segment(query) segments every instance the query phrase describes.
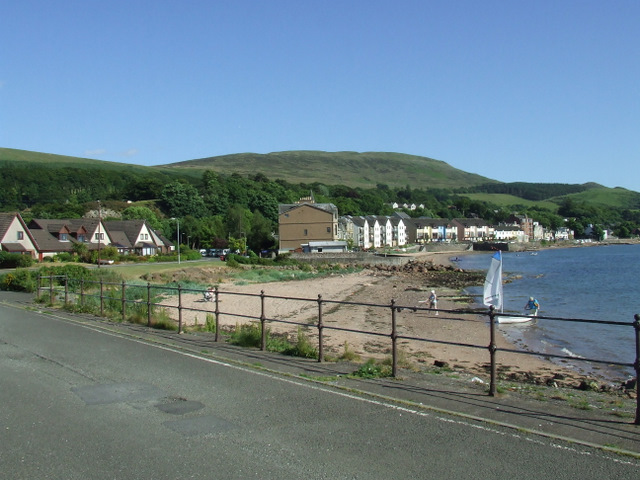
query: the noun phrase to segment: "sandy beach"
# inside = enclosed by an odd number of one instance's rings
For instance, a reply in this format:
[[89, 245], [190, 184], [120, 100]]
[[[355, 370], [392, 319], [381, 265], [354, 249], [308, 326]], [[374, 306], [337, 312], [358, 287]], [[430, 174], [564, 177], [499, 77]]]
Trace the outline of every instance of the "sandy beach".
[[[226, 281], [219, 283], [218, 303], [222, 330], [259, 319], [264, 299], [264, 314], [271, 332], [285, 334], [294, 342], [300, 331], [317, 345], [318, 337], [318, 295], [322, 297], [323, 334], [325, 355], [336, 358], [348, 351], [356, 354], [362, 362], [370, 358], [381, 360], [390, 356], [392, 323], [391, 302], [403, 309], [396, 313], [397, 334], [401, 336], [425, 339], [430, 341], [398, 339], [402, 367], [419, 369], [438, 364], [476, 375], [484, 379], [488, 378], [490, 327], [487, 315], [461, 312], [470, 309], [469, 299], [460, 297], [459, 291], [429, 284], [428, 276], [417, 274], [407, 275], [369, 269], [361, 272], [297, 281], [241, 285]], [[497, 327], [496, 341], [499, 372], [508, 378], [524, 379], [541, 383], [574, 384], [581, 375], [536, 356], [502, 352], [515, 347], [502, 336]], [[215, 302], [206, 302], [200, 293], [182, 294], [183, 322], [186, 327], [204, 323], [208, 312], [211, 316], [215, 310]], [[451, 266], [450, 257], [456, 254], [444, 253], [426, 253], [415, 260], [436, 265]], [[428, 309], [426, 301], [432, 288], [438, 295], [438, 315]], [[177, 298], [169, 297], [162, 303], [176, 306]], [[360, 330], [368, 333], [356, 333], [349, 330]]]

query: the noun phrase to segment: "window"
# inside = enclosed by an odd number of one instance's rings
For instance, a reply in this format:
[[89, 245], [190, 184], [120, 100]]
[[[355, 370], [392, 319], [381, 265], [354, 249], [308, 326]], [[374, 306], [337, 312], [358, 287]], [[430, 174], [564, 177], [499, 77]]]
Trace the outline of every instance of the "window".
[[104, 233], [100, 232], [102, 233], [96, 233], [95, 236], [95, 240], [101, 241], [104, 240]]
[[331, 227], [327, 227], [327, 233], [331, 233]]
[[307, 236], [308, 234], [308, 230], [306, 229], [304, 229], [304, 236]]
[[86, 242], [86, 238], [85, 235], [81, 234], [79, 234], [78, 237], [78, 242], [82, 242], [82, 243]]
[[17, 240], [23, 240], [24, 238], [24, 232], [22, 231], [18, 231], [17, 234]]
[[68, 238], [67, 233], [60, 233], [59, 240], [62, 241], [68, 241]]

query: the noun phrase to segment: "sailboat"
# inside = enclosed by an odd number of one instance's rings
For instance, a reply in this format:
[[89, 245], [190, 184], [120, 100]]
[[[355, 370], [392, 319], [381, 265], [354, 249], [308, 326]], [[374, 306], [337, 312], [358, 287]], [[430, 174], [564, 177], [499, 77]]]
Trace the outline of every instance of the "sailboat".
[[[484, 305], [488, 307], [492, 305], [502, 313], [503, 311], [503, 295], [502, 272], [502, 258], [501, 251], [498, 250], [492, 257], [490, 266], [484, 284]], [[535, 314], [527, 316], [509, 316], [497, 315], [497, 323], [524, 323], [533, 320]]]

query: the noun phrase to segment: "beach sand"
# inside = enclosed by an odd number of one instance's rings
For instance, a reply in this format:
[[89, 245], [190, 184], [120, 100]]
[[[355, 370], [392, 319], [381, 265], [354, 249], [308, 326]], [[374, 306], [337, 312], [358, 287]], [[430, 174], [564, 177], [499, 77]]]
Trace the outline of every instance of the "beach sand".
[[[322, 296], [323, 342], [325, 356], [336, 359], [348, 352], [356, 355], [362, 361], [372, 358], [378, 360], [389, 358], [391, 351], [392, 314], [391, 301], [403, 309], [396, 313], [397, 335], [430, 340], [428, 342], [406, 339], [397, 339], [402, 367], [420, 369], [436, 364], [475, 375], [485, 380], [489, 377], [490, 324], [486, 315], [471, 313], [469, 299], [461, 297], [459, 291], [428, 284], [421, 275], [404, 275], [370, 269], [352, 274], [339, 274], [308, 280], [239, 285], [224, 281], [218, 284], [218, 302], [220, 327], [223, 332], [240, 324], [259, 321], [264, 301], [264, 314], [271, 332], [285, 335], [293, 342], [301, 331], [317, 348], [318, 341], [318, 295]], [[501, 377], [560, 385], [574, 385], [580, 376], [577, 372], [550, 362], [538, 356], [504, 352], [516, 349], [500, 332], [500, 327], [496, 326], [497, 363]], [[212, 319], [216, 302], [206, 302], [201, 293], [183, 293], [182, 298], [182, 319], [188, 333], [190, 327], [204, 324], [208, 313]], [[449, 266], [451, 253], [424, 253], [417, 261]], [[438, 315], [428, 309], [426, 301], [432, 288], [438, 293]], [[162, 304], [176, 306], [178, 298], [170, 296]], [[174, 309], [167, 309], [171, 317], [178, 317]], [[369, 333], [356, 333], [351, 330], [361, 330]]]

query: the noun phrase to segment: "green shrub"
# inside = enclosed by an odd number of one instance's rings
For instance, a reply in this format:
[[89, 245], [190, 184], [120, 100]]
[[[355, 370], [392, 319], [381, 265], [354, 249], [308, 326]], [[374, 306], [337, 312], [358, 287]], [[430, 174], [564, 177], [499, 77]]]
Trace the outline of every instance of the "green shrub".
[[352, 350], [349, 346], [347, 341], [345, 341], [344, 346], [344, 350], [342, 354], [341, 354], [339, 358], [340, 360], [349, 361], [358, 361], [360, 358], [360, 356]]
[[254, 347], [259, 348], [261, 345], [261, 328], [260, 324], [256, 322], [251, 322], [253, 323], [239, 325], [237, 324], [235, 329], [230, 336], [230, 343], [236, 345], [246, 347]]
[[226, 260], [227, 266], [228, 266], [232, 268], [238, 268], [240, 264], [233, 258], [229, 258]]
[[35, 292], [37, 287], [34, 272], [26, 269], [17, 269], [13, 272], [10, 272], [5, 274], [0, 277], [0, 290], [12, 291]]
[[392, 370], [390, 366], [377, 363], [372, 359], [369, 359], [366, 363], [362, 365], [359, 369], [353, 372], [352, 376], [363, 378], [375, 378], [390, 377], [392, 374]]
[[74, 255], [72, 253], [66, 252], [62, 252], [55, 255], [54, 254], [53, 261], [56, 262], [77, 262], [78, 258]]
[[18, 254], [0, 251], [0, 268], [26, 268], [31, 267], [33, 263], [32, 257], [28, 255]]
[[211, 314], [207, 313], [205, 321], [205, 325], [204, 327], [205, 331], [213, 333], [217, 332], [216, 331], [216, 325], [215, 316]]
[[178, 329], [178, 325], [168, 315], [165, 309], [156, 310], [152, 317], [151, 327], [156, 329], [165, 330], [169, 330], [174, 331]]
[[282, 351], [283, 354], [305, 358], [318, 359], [318, 352], [316, 348], [312, 346], [307, 336], [303, 333], [301, 328], [299, 326], [298, 331], [296, 344]]

